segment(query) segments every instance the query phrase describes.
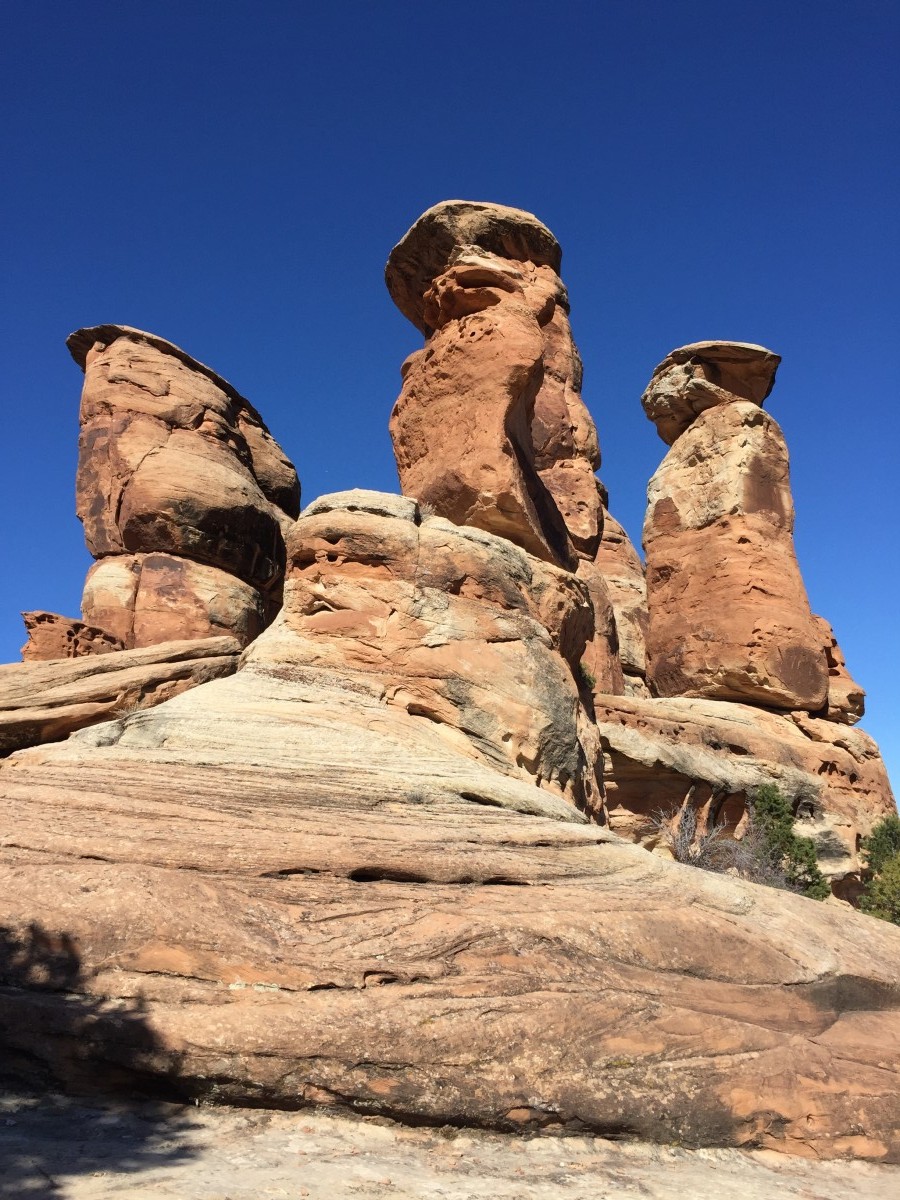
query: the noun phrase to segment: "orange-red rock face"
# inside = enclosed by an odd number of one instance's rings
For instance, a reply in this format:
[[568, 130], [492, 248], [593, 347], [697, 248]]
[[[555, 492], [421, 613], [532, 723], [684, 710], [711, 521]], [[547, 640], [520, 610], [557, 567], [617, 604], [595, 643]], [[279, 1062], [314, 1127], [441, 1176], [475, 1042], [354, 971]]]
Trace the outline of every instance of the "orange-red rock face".
[[75, 619], [44, 611], [22, 613], [25, 624], [28, 640], [21, 651], [23, 661], [39, 661], [72, 658], [108, 653], [126, 648], [124, 642], [106, 630]]
[[84, 370], [76, 505], [92, 555], [101, 560], [85, 590], [84, 615], [125, 640], [128, 646], [229, 631], [245, 643], [261, 630], [268, 597], [280, 589], [284, 566], [283, 530], [299, 512], [299, 484], [294, 470], [252, 406], [216, 374], [164, 339], [122, 326], [104, 326], [79, 331], [69, 339], [70, 350]]
[[828, 667], [821, 633], [811, 612], [792, 543], [793, 510], [785, 442], [777, 424], [753, 402], [737, 401], [707, 410], [677, 439], [649, 484], [644, 540], [647, 559], [648, 631], [647, 638], [648, 678], [656, 695], [701, 697], [755, 703], [778, 708], [820, 710], [828, 694]]
[[391, 417], [391, 431], [402, 489], [456, 524], [474, 526], [507, 538], [536, 556], [589, 576], [598, 619], [584, 670], [605, 689], [623, 690], [610, 602], [602, 572], [577, 563], [594, 558], [602, 535], [603, 507], [594, 471], [600, 460], [596, 429], [580, 395], [582, 368], [569, 323], [567, 294], [558, 274], [559, 249], [551, 233], [530, 214], [497, 206], [454, 201], [436, 206], [421, 217], [393, 251], [386, 270], [388, 286], [399, 307], [427, 335], [426, 347], [405, 362], [403, 388]]

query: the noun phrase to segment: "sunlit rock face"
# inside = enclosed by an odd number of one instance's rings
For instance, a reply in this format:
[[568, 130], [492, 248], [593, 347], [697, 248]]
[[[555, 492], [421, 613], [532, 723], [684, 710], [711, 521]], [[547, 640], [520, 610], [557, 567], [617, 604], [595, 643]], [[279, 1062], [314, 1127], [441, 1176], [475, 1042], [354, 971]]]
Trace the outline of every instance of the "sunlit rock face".
[[294, 664], [329, 675], [348, 675], [383, 687], [386, 704], [433, 725], [440, 737], [505, 774], [529, 780], [564, 797], [580, 809], [596, 810], [601, 802], [596, 772], [598, 748], [579, 694], [577, 668], [593, 632], [593, 613], [587, 588], [573, 574], [526, 554], [507, 540], [426, 515], [409, 499], [355, 490], [316, 500], [297, 521], [288, 538], [290, 563], [283, 610], [275, 622], [247, 651], [248, 664]]
[[100, 562], [84, 592], [84, 620], [101, 625], [133, 647], [171, 639], [230, 632], [245, 644], [260, 631], [280, 592], [285, 560], [283, 534], [299, 511], [299, 485], [295, 470], [272, 437], [256, 410], [221, 377], [166, 340], [125, 326], [109, 325], [80, 330], [68, 339], [69, 349], [86, 374], [81, 402], [77, 505], [89, 550]]
[[478, 527], [512, 541], [537, 557], [592, 576], [591, 586], [599, 617], [586, 668], [606, 689], [623, 690], [603, 574], [577, 565], [593, 559], [602, 538], [603, 506], [594, 471], [601, 461], [595, 426], [581, 397], [582, 368], [569, 323], [567, 294], [559, 275], [560, 249], [551, 232], [529, 213], [496, 205], [451, 200], [426, 211], [392, 251], [386, 270], [387, 285], [398, 306], [426, 336], [426, 345], [403, 364], [403, 387], [390, 423], [402, 490], [457, 525]]
[[[793, 546], [793, 510], [786, 445], [778, 424], [758, 406], [772, 380], [764, 371], [777, 357], [759, 348], [730, 375], [719, 371], [718, 384], [684, 375], [701, 368], [710, 375], [703, 361], [678, 362], [692, 346], [665, 359], [643, 400], [650, 416], [660, 422], [660, 394], [669, 399], [666, 421], [677, 415], [680, 428], [666, 457], [649, 484], [644, 539], [647, 562], [648, 631], [647, 636], [648, 681], [655, 694], [747, 701], [779, 708], [817, 711], [825, 705], [828, 689], [828, 666], [822, 636], [811, 611]], [[672, 397], [692, 396], [712, 397], [710, 407], [678, 408]], [[755, 390], [754, 400], [740, 397]]]

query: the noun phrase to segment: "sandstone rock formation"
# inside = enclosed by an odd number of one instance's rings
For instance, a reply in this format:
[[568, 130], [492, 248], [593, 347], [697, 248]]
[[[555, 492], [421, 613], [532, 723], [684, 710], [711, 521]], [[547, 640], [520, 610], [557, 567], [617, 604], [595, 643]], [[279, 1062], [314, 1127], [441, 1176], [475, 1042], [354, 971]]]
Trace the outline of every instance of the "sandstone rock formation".
[[28, 746], [64, 739], [74, 731], [136, 709], [146, 708], [168, 699], [193, 686], [228, 675], [236, 669], [240, 645], [233, 637], [219, 637], [202, 640], [170, 641], [150, 647], [64, 659], [0, 665], [0, 756]]
[[772, 707], [816, 711], [825, 705], [828, 689], [828, 667], [821, 633], [813, 618], [793, 548], [793, 506], [789, 482], [787, 450], [779, 427], [756, 403], [736, 398], [702, 413], [674, 444], [649, 484], [645, 537], [649, 625], [647, 637], [648, 675], [652, 691], [661, 696], [690, 696], [757, 703]]
[[[386, 703], [380, 677], [261, 662], [144, 712], [76, 734], [65, 743], [20, 753], [0, 766], [0, 802], [16, 834], [0, 847], [0, 923], [15, 946], [68, 947], [79, 968], [59, 991], [38, 970], [20, 986], [0, 986], [0, 1028], [7, 1062], [23, 1061], [49, 1083], [108, 1087], [269, 1106], [334, 1104], [411, 1121], [515, 1129], [556, 1128], [637, 1136], [684, 1145], [759, 1145], [792, 1153], [897, 1160], [900, 1080], [891, 1047], [900, 1035], [900, 930], [852, 912], [665, 862], [590, 825], [560, 798], [483, 764], [433, 722]], [[84, 1037], [76, 1012], [97, 1013]]]
[[21, 651], [23, 661], [37, 661], [80, 657], [92, 654], [102, 654], [124, 649], [124, 642], [104, 629], [88, 625], [79, 620], [44, 611], [23, 612], [28, 639]]
[[[106, 325], [77, 331], [67, 341], [73, 356], [85, 372], [76, 506], [91, 553], [99, 560], [103, 581], [89, 580], [83, 607], [85, 620], [110, 630], [132, 647], [177, 637], [203, 637], [226, 630], [245, 643], [258, 633], [273, 602], [277, 606], [284, 565], [283, 530], [299, 512], [299, 484], [294, 470], [252, 406], [219, 376], [164, 339], [124, 326]], [[164, 613], [158, 626], [152, 613]]]
[[557, 793], [580, 808], [595, 812], [601, 803], [596, 774], [598, 748], [579, 696], [577, 669], [594, 627], [588, 590], [572, 574], [530, 556], [503, 538], [424, 515], [410, 499], [363, 491], [351, 491], [321, 498], [305, 510], [288, 537], [290, 563], [283, 609], [273, 625], [246, 651], [246, 663], [350, 677], [366, 690], [378, 688], [386, 705], [433, 724], [441, 741], [503, 773]]
[[602, 537], [594, 561], [605, 582], [614, 617], [618, 648], [618, 656], [624, 676], [624, 692], [629, 695], [648, 696], [649, 692], [646, 683], [646, 638], [648, 622], [646, 584], [643, 563], [624, 529], [605, 507], [603, 513]]
[[[475, 526], [509, 539], [537, 556], [575, 570], [580, 560], [593, 561], [602, 535], [603, 506], [595, 470], [601, 460], [596, 429], [581, 396], [582, 368], [569, 323], [567, 294], [559, 277], [560, 249], [551, 232], [529, 213], [494, 205], [449, 200], [425, 212], [393, 250], [385, 270], [388, 287], [399, 308], [427, 335], [427, 345], [403, 364], [403, 388], [390, 421], [402, 490], [457, 524]], [[621, 670], [615, 654], [614, 622], [601, 571], [577, 567], [591, 588], [599, 618], [586, 669], [605, 688], [622, 691]]]
[[854, 897], [860, 880], [859, 843], [877, 821], [895, 811], [891, 788], [877, 746], [867, 734], [801, 713], [782, 714], [746, 705], [688, 698], [652, 699], [609, 696], [595, 698], [596, 719], [605, 755], [604, 778], [610, 827], [626, 838], [651, 844], [658, 839], [656, 816], [677, 811], [686, 799], [712, 819], [738, 830], [745, 818], [748, 799], [763, 785], [774, 783], [799, 813], [797, 831], [815, 840], [820, 866], [838, 895]]
[[688, 345], [672, 351], [656, 368], [642, 400], [645, 413], [654, 422], [662, 440], [671, 446], [700, 414], [711, 408], [741, 399], [761, 406], [772, 390], [780, 356], [760, 346], [744, 343], [706, 341]]
[[824, 645], [828, 671], [828, 689], [825, 708], [821, 715], [829, 720], [853, 726], [863, 717], [865, 709], [865, 692], [850, 675], [842, 652], [837, 642], [831, 625], [822, 617], [813, 617]]

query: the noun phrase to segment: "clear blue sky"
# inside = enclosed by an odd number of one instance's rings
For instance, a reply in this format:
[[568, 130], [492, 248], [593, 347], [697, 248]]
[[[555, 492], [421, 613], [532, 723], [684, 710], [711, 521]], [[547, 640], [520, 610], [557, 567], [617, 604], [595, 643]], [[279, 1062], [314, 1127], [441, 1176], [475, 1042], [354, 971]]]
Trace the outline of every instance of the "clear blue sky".
[[499, 201], [537, 212], [563, 244], [575, 335], [585, 360], [585, 397], [599, 427], [613, 509], [639, 543], [646, 482], [665, 450], [637, 402], [654, 365], [673, 347], [702, 338], [763, 342], [785, 359], [767, 409], [784, 425], [792, 455], [798, 551], [813, 607], [833, 622], [851, 668], [870, 695], [866, 721], [900, 782], [897, 520], [893, 506], [900, 435], [897, 390], [900, 11], [893, 0], [807, 3], [613, 0], [605, 3], [400, 3], [183, 2], [64, 4], [4, 4], [2, 66], [4, 414], [2, 445], [3, 576], [0, 591], [0, 660], [15, 660], [23, 638], [19, 610], [40, 607], [76, 615], [88, 557], [72, 507], [80, 373], [62, 344], [72, 328], [110, 320], [162, 334], [217, 369], [256, 404], [299, 469], [306, 499], [345, 487], [398, 488], [386, 426], [403, 359], [421, 340], [388, 300], [381, 269], [393, 243], [426, 206], [453, 197]]

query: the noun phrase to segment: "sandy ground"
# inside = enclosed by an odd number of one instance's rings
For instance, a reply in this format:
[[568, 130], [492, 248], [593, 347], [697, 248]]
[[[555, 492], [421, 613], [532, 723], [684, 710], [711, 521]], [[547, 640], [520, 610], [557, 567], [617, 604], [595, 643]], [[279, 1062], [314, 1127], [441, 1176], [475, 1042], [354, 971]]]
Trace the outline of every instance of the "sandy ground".
[[97, 1106], [59, 1097], [37, 1099], [5, 1095], [0, 1102], [0, 1196], [44, 1200], [100, 1200], [121, 1196], [140, 1200], [261, 1200], [265, 1198], [402, 1198], [408, 1200], [604, 1200], [608, 1197], [634, 1197], [643, 1200], [855, 1200], [895, 1200], [900, 1194], [900, 1168], [855, 1163], [818, 1163], [765, 1152], [695, 1151], [583, 1137], [517, 1137], [456, 1130], [411, 1129], [384, 1122], [317, 1112], [290, 1113], [165, 1105]]

